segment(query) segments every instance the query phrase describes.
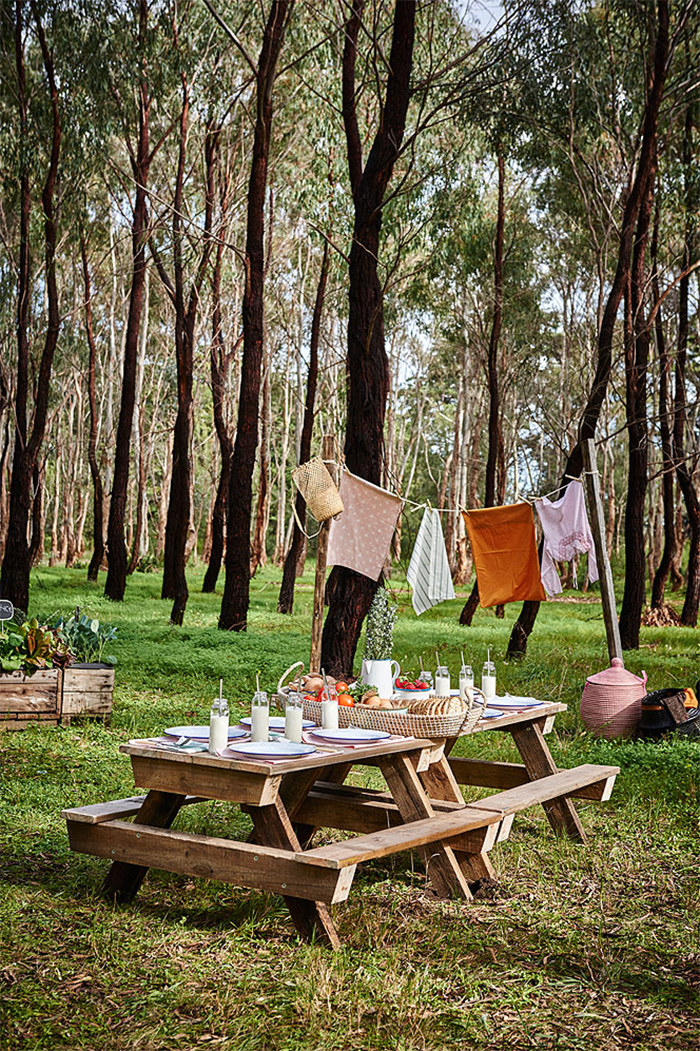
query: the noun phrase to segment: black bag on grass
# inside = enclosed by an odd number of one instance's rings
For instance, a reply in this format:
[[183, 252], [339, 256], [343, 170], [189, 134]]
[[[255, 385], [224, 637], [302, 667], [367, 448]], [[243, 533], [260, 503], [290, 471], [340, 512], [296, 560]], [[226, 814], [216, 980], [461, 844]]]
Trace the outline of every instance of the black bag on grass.
[[700, 708], [687, 709], [685, 706], [686, 694], [684, 690], [669, 688], [648, 693], [641, 701], [642, 714], [638, 728], [638, 736], [650, 739], [656, 739], [668, 733], [676, 733], [688, 736], [700, 736]]

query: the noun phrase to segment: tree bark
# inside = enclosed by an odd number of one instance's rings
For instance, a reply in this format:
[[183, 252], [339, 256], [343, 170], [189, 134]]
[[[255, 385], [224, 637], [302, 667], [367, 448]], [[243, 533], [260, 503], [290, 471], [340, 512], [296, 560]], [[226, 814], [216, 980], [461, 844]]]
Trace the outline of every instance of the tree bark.
[[124, 534], [124, 526], [129, 479], [131, 435], [135, 402], [136, 371], [146, 269], [147, 217], [147, 186], [152, 157], [149, 151], [149, 126], [151, 99], [145, 73], [145, 56], [148, 13], [148, 0], [139, 0], [139, 45], [142, 52], [142, 72], [138, 92], [138, 142], [132, 161], [135, 195], [132, 225], [132, 275], [128, 316], [124, 344], [122, 386], [107, 537], [108, 551], [108, 569], [105, 587], [105, 596], [115, 601], [123, 601], [127, 575], [127, 551]]
[[29, 162], [23, 152], [27, 137], [27, 107], [21, 0], [16, 0], [15, 47], [21, 157], [20, 162], [20, 239], [18, 279], [17, 326], [18, 361], [15, 394], [15, 438], [11, 480], [8, 530], [0, 580], [0, 595], [11, 600], [16, 607], [26, 612], [29, 604], [30, 550], [27, 535], [32, 498], [32, 479], [45, 434], [53, 360], [60, 328], [59, 304], [56, 277], [56, 254], [57, 232], [54, 198], [59, 162], [62, 131], [59, 101], [52, 56], [37, 9], [32, 5], [49, 93], [51, 109], [51, 149], [47, 173], [42, 192], [42, 205], [44, 218], [45, 286], [48, 309], [48, 322], [36, 380], [33, 420], [30, 434], [27, 425], [27, 407], [29, 383], [30, 268], [29, 244], [30, 204]]
[[90, 412], [90, 426], [88, 444], [88, 457], [93, 487], [93, 552], [87, 574], [87, 580], [96, 581], [104, 556], [104, 539], [103, 530], [104, 500], [102, 482], [97, 456], [98, 416], [96, 393], [96, 363], [97, 357], [92, 320], [92, 294], [85, 236], [81, 234], [80, 244], [85, 296], [85, 325], [89, 351], [88, 372], [88, 392]]
[[243, 354], [236, 436], [231, 465], [227, 527], [226, 578], [219, 622], [220, 629], [246, 631], [250, 588], [250, 538], [253, 470], [258, 439], [258, 416], [264, 329], [264, 215], [273, 111], [272, 96], [277, 64], [294, 0], [272, 0], [266, 25], [256, 73], [256, 113], [253, 152], [248, 192], [245, 268], [245, 287], [243, 301]]
[[[498, 185], [497, 221], [494, 248], [494, 306], [487, 361], [487, 375], [489, 399], [488, 432], [488, 449], [485, 480], [484, 507], [491, 507], [495, 504], [497, 472], [502, 486], [505, 479], [503, 441], [500, 414], [500, 398], [498, 368], [499, 343], [502, 323], [503, 285], [503, 254], [505, 219], [505, 198], [504, 194], [505, 172], [504, 156], [499, 144], [497, 151]], [[476, 580], [471, 593], [460, 614], [459, 624], [470, 627], [479, 602], [478, 580]], [[497, 607], [497, 615], [504, 616], [503, 607]]]
[[[579, 423], [578, 440], [567, 458], [560, 492], [569, 484], [566, 476], [579, 477], [583, 468], [582, 441], [594, 437], [600, 412], [606, 396], [612, 363], [612, 349], [615, 323], [629, 275], [635, 231], [641, 206], [646, 194], [647, 186], [654, 155], [659, 109], [664, 90], [669, 42], [669, 17], [667, 0], [658, 0], [656, 39], [653, 45], [653, 59], [648, 76], [640, 155], [636, 171], [623, 213], [616, 271], [603, 313], [598, 336], [598, 351], [596, 369], [590, 393]], [[506, 654], [507, 658], [518, 658], [525, 655], [529, 636], [533, 629], [539, 608], [539, 602], [525, 602], [512, 630]]]
[[693, 132], [694, 126], [692, 109], [689, 105], [686, 111], [682, 157], [685, 183], [685, 241], [682, 267], [683, 271], [679, 287], [679, 305], [675, 383], [673, 444], [677, 478], [684, 499], [690, 535], [686, 591], [680, 622], [684, 626], [697, 627], [698, 612], [700, 605], [700, 503], [693, 479], [694, 463], [689, 466], [685, 450], [685, 433], [687, 418], [686, 389], [686, 365], [689, 325], [688, 309], [690, 275], [688, 271], [694, 261], [696, 249], [695, 209], [698, 205], [693, 185], [698, 176], [690, 169], [693, 162]]
[[[330, 257], [328, 240], [324, 245], [324, 250], [314, 306], [311, 331], [309, 355], [309, 365], [299, 457], [299, 463], [305, 463], [310, 459], [318, 372], [318, 356], [322, 315], [328, 275]], [[296, 520], [305, 523], [306, 503], [301, 493], [297, 491], [295, 498], [296, 517], [294, 521], [292, 539], [286, 556], [278, 601], [278, 613], [293, 614], [294, 590], [298, 564], [303, 550], [305, 537]]]
[[[384, 442], [383, 433], [390, 371], [384, 341], [383, 289], [378, 275], [379, 242], [384, 196], [402, 144], [410, 95], [410, 79], [413, 57], [416, 4], [400, 0], [395, 5], [386, 95], [377, 131], [363, 171], [362, 166], [362, 146], [357, 119], [355, 80], [357, 43], [365, 0], [353, 0], [351, 15], [346, 26], [343, 59], [343, 115], [347, 144], [349, 171], [355, 211], [353, 237], [349, 263], [348, 374], [345, 456], [349, 470], [375, 484], [380, 484]], [[329, 607], [322, 638], [323, 666], [335, 676], [351, 671], [361, 627], [377, 587], [377, 582], [344, 567], [334, 567], [328, 582]]]
[[674, 471], [669, 394], [669, 385], [671, 362], [667, 349], [661, 309], [657, 262], [659, 219], [659, 206], [657, 202], [651, 250], [652, 256], [652, 296], [656, 309], [654, 333], [659, 366], [659, 421], [662, 455], [662, 471], [661, 484], [664, 540], [662, 554], [653, 580], [651, 602], [652, 610], [664, 607], [666, 585], [677, 547], [674, 498]]
[[629, 329], [625, 341], [626, 413], [628, 435], [628, 486], [625, 515], [625, 581], [620, 618], [620, 636], [622, 649], [638, 649], [641, 617], [646, 595], [645, 546], [644, 540], [648, 461], [647, 405], [647, 371], [649, 354], [650, 328], [645, 316], [646, 290], [646, 252], [653, 202], [657, 162], [654, 150], [645, 196], [640, 208], [629, 285]]

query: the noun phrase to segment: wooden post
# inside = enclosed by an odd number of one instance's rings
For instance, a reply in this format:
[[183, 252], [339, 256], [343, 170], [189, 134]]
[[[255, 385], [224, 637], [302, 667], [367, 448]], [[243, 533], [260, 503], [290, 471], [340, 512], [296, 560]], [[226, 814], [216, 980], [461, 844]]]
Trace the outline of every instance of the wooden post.
[[592, 438], [582, 442], [587, 498], [590, 521], [596, 551], [600, 580], [603, 613], [610, 659], [616, 657], [622, 660], [622, 651], [617, 614], [612, 573], [607, 551], [603, 510], [597, 466], [595, 444]]
[[[325, 592], [328, 540], [331, 523], [330, 519], [321, 524], [317, 542], [317, 548], [312, 621], [310, 661], [309, 666], [310, 672], [320, 672], [321, 646]], [[336, 446], [334, 435], [325, 435], [322, 440], [321, 456], [324, 461], [331, 461], [334, 455]], [[337, 471], [331, 463], [326, 464], [333, 479], [337, 482]]]

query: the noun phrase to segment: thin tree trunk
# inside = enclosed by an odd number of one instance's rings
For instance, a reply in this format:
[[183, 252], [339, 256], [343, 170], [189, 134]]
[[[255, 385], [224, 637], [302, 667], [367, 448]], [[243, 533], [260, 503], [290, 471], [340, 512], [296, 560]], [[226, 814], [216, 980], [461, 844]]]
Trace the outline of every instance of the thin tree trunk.
[[93, 486], [93, 552], [87, 575], [88, 580], [96, 581], [104, 556], [104, 537], [103, 533], [104, 499], [102, 483], [97, 456], [98, 424], [98, 415], [96, 395], [96, 366], [97, 354], [92, 319], [92, 295], [85, 237], [82, 232], [80, 242], [84, 284], [85, 306], [85, 325], [89, 351], [88, 374], [88, 392], [90, 412], [90, 426], [88, 444], [88, 457]]
[[108, 570], [105, 587], [105, 596], [115, 601], [123, 601], [126, 586], [127, 568], [127, 552], [124, 534], [124, 526], [128, 489], [131, 435], [135, 400], [136, 371], [146, 269], [147, 217], [147, 186], [152, 157], [149, 151], [149, 124], [151, 100], [145, 74], [145, 57], [148, 10], [147, 0], [139, 0], [139, 45], [141, 52], [142, 71], [138, 92], [138, 113], [139, 129], [137, 149], [132, 161], [135, 190], [135, 199], [132, 223], [132, 276], [129, 307], [124, 346], [122, 386], [108, 527]]
[[679, 307], [674, 406], [674, 452], [678, 482], [684, 499], [690, 535], [686, 591], [680, 622], [684, 626], [696, 627], [700, 602], [700, 504], [693, 479], [693, 466], [689, 466], [685, 450], [685, 433], [687, 418], [685, 375], [689, 328], [688, 309], [690, 275], [688, 271], [694, 261], [696, 246], [695, 209], [698, 205], [693, 186], [697, 176], [691, 169], [691, 164], [696, 163], [693, 156], [693, 112], [689, 104], [686, 113], [683, 147], [683, 160], [686, 202], [684, 255], [682, 264], [683, 272], [679, 287]]
[[29, 604], [30, 550], [27, 536], [32, 497], [32, 478], [45, 435], [53, 360], [60, 328], [59, 304], [56, 277], [56, 254], [57, 232], [54, 196], [59, 163], [62, 130], [53, 60], [37, 9], [32, 5], [50, 97], [52, 134], [50, 160], [42, 192], [42, 206], [44, 219], [45, 287], [48, 306], [48, 322], [36, 380], [32, 433], [27, 433], [27, 407], [29, 379], [30, 270], [29, 247], [30, 197], [29, 162], [24, 153], [27, 140], [27, 114], [22, 9], [22, 0], [16, 0], [15, 15], [16, 96], [19, 112], [21, 155], [20, 168], [20, 238], [18, 280], [17, 330], [18, 359], [15, 398], [15, 437], [7, 537], [0, 578], [0, 593], [25, 612]]
[[256, 118], [248, 197], [245, 268], [246, 273], [243, 303], [243, 355], [236, 436], [231, 465], [227, 527], [226, 579], [218, 627], [224, 630], [246, 631], [250, 589], [250, 538], [252, 495], [252, 478], [258, 439], [258, 416], [264, 329], [264, 216], [273, 110], [272, 95], [277, 64], [294, 0], [272, 0], [266, 25], [256, 75]]
[[652, 610], [664, 607], [666, 586], [677, 546], [675, 523], [673, 456], [671, 418], [669, 400], [669, 383], [671, 368], [671, 361], [667, 350], [661, 309], [657, 262], [659, 219], [659, 205], [657, 200], [652, 245], [652, 296], [656, 308], [655, 325], [655, 340], [659, 366], [659, 420], [662, 455], [662, 471], [661, 486], [663, 513], [663, 551], [653, 580], [651, 602]]
[[[495, 504], [497, 473], [502, 486], [505, 474], [503, 463], [503, 442], [500, 418], [500, 398], [498, 368], [500, 335], [502, 324], [503, 282], [503, 253], [505, 218], [505, 160], [499, 143], [497, 154], [498, 176], [498, 199], [496, 232], [494, 248], [494, 307], [487, 362], [487, 372], [489, 399], [488, 434], [488, 450], [485, 479], [484, 507], [491, 507]], [[478, 579], [476, 580], [471, 593], [460, 614], [459, 623], [465, 626], [470, 626], [479, 603]], [[496, 613], [502, 618], [504, 614], [503, 607], [498, 607]]]
[[[324, 245], [324, 250], [314, 306], [311, 331], [309, 355], [309, 365], [299, 457], [299, 463], [305, 463], [310, 459], [318, 372], [318, 356], [322, 315], [325, 297], [330, 258], [328, 241]], [[278, 612], [285, 614], [292, 614], [294, 601], [294, 588], [299, 561], [303, 551], [305, 538], [295, 518], [293, 528], [292, 539], [286, 556], [278, 601]], [[296, 517], [304, 524], [306, 513], [306, 503], [301, 493], [297, 492], [295, 498]]]

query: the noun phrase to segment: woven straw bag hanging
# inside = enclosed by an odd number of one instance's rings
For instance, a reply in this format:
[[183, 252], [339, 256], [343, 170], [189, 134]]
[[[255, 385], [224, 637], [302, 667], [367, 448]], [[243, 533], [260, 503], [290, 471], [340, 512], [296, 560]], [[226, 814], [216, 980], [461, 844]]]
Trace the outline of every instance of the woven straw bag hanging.
[[292, 470], [292, 478], [299, 491], [304, 498], [308, 509], [315, 519], [320, 523], [324, 522], [340, 513], [345, 509], [337, 487], [323, 461], [320, 457], [315, 457], [305, 463], [300, 465]]

